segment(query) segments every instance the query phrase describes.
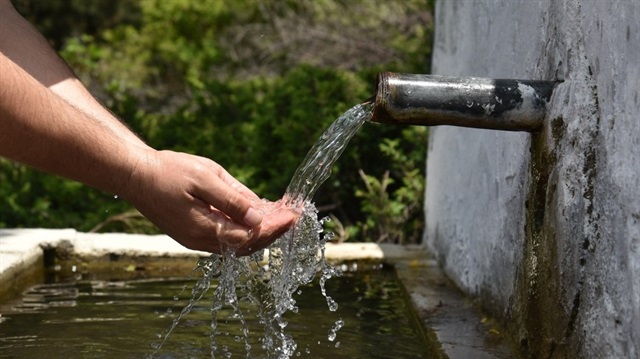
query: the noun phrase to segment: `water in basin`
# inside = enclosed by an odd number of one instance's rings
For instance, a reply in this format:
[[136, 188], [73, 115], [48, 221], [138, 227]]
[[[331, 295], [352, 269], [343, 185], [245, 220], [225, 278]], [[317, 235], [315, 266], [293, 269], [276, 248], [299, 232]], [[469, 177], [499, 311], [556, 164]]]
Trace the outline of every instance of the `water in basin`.
[[[161, 336], [189, 299], [188, 291], [173, 299], [185, 287], [193, 287], [193, 280], [181, 279], [115, 282], [102, 281], [44, 284], [33, 287], [16, 303], [0, 306], [0, 358], [145, 358], [151, 355]], [[328, 311], [317, 281], [303, 287], [294, 295], [299, 309], [298, 313], [287, 312], [284, 319], [289, 322], [287, 329], [298, 345], [293, 357], [323, 358], [424, 358], [425, 343], [393, 271], [388, 269], [353, 271], [347, 271], [342, 276], [326, 282], [326, 290], [341, 306], [334, 312]], [[211, 302], [202, 300], [183, 318], [154, 358], [210, 358]], [[230, 357], [244, 357], [244, 340], [238, 333], [243, 329], [239, 319], [226, 319], [223, 331], [217, 337], [218, 346], [227, 345], [229, 353], [242, 353]], [[256, 315], [248, 305], [244, 307], [244, 319], [250, 327], [259, 327]], [[253, 350], [250, 358], [269, 358], [269, 354]], [[339, 320], [345, 324], [332, 339], [330, 334]], [[260, 335], [250, 335], [252, 347], [259, 348]], [[227, 317], [220, 312], [219, 317]]]

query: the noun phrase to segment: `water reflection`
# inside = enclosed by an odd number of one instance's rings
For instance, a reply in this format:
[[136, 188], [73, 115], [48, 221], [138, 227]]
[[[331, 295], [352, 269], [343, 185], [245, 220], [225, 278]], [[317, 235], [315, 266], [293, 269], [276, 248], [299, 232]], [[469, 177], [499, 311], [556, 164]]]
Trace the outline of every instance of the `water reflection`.
[[[26, 293], [21, 302], [12, 306], [0, 306], [3, 320], [0, 324], [0, 357], [49, 358], [142, 358], [153, 352], [153, 346], [170, 323], [187, 303], [191, 293], [181, 289], [194, 287], [194, 280], [169, 279], [160, 281], [90, 282], [36, 286]], [[294, 296], [300, 312], [287, 312], [283, 318], [287, 323], [287, 330], [296, 339], [297, 347], [294, 357], [323, 358], [424, 358], [424, 343], [414, 326], [400, 286], [391, 270], [377, 270], [345, 274], [326, 283], [326, 289], [340, 305], [336, 312], [328, 312], [317, 281], [304, 286]], [[200, 301], [181, 321], [156, 357], [161, 358], [210, 358], [211, 307], [209, 301]], [[239, 320], [227, 317], [217, 339], [219, 345], [226, 345], [229, 352], [244, 352], [245, 345]], [[259, 317], [246, 302], [240, 301], [248, 328], [259, 328]], [[331, 342], [329, 336], [338, 319], [345, 323]], [[268, 358], [269, 354], [254, 350], [250, 358]], [[250, 342], [255, 349], [261, 347], [259, 342]], [[230, 313], [219, 313], [221, 318]]]

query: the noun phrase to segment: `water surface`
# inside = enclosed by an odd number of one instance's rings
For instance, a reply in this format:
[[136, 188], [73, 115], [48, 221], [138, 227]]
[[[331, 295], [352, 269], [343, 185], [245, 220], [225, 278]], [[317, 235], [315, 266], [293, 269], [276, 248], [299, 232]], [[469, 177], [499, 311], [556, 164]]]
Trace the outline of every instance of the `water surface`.
[[[39, 285], [29, 290], [18, 305], [0, 307], [0, 358], [144, 358], [150, 355], [159, 338], [189, 299], [188, 291], [182, 293], [176, 301], [172, 298], [185, 287], [193, 287], [193, 281], [184, 279], [114, 282], [101, 281]], [[304, 286], [294, 295], [299, 309], [298, 313], [287, 312], [284, 319], [288, 321], [287, 329], [298, 345], [293, 357], [321, 358], [424, 358], [425, 344], [415, 325], [396, 277], [392, 270], [376, 270], [349, 273], [326, 282], [326, 290], [341, 306], [334, 312], [329, 312], [317, 282]], [[188, 315], [184, 316], [155, 358], [210, 358], [211, 304], [210, 300], [200, 300]], [[242, 329], [239, 320], [225, 319], [224, 330], [217, 337], [218, 346], [226, 345], [234, 358], [244, 356], [244, 341], [240, 333]], [[249, 305], [240, 304], [245, 309], [244, 318], [251, 329], [260, 328], [258, 318]], [[337, 320], [342, 320], [344, 325], [331, 341], [329, 335]], [[250, 333], [252, 347], [259, 348], [260, 333]], [[250, 358], [268, 358], [267, 354], [254, 350]], [[222, 318], [229, 313], [219, 313]]]

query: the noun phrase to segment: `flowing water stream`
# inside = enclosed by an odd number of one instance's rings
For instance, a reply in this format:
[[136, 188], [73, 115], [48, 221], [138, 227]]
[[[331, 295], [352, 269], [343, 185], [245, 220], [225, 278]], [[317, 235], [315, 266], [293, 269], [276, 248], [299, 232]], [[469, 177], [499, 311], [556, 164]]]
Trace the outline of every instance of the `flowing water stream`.
[[[318, 212], [311, 200], [316, 191], [329, 176], [333, 165], [342, 153], [347, 144], [364, 122], [371, 118], [372, 104], [359, 104], [344, 113], [323, 133], [296, 171], [282, 200], [287, 205], [302, 209], [302, 215], [291, 229], [269, 247], [267, 251], [259, 251], [248, 257], [237, 258], [232, 255], [214, 255], [200, 261], [195, 271], [202, 275], [191, 291], [191, 300], [174, 321], [168, 331], [163, 334], [154, 354], [158, 353], [182, 319], [193, 310], [195, 304], [209, 292], [212, 283], [216, 278], [219, 283], [213, 290], [211, 302], [211, 320], [210, 345], [211, 357], [226, 358], [239, 354], [246, 357], [289, 358], [300, 355], [304, 352], [297, 346], [295, 339], [287, 330], [288, 322], [284, 317], [287, 312], [298, 313], [299, 309], [294, 296], [320, 273], [319, 281], [322, 294], [326, 300], [329, 311], [335, 312], [339, 305], [327, 292], [325, 285], [327, 280], [341, 274], [340, 270], [329, 265], [324, 258], [324, 246], [333, 234], [323, 232], [323, 224], [326, 219], [318, 219]], [[326, 338], [331, 342], [336, 340], [338, 331], [346, 324], [337, 316]], [[232, 353], [229, 345], [223, 344], [230, 337], [235, 342], [244, 343], [244, 353]], [[240, 323], [235, 332], [230, 332], [224, 325], [229, 322]], [[257, 322], [244, 320], [248, 310], [258, 318]], [[259, 337], [257, 349], [255, 342], [255, 336]], [[227, 313], [223, 318], [220, 313]]]

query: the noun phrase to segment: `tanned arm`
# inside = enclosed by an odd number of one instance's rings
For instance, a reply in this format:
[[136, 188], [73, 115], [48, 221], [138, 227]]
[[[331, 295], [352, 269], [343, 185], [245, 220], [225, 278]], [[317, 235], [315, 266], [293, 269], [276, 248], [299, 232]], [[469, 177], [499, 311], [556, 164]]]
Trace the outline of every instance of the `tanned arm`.
[[[239, 255], [246, 255], [269, 244], [295, 222], [296, 213], [273, 202], [263, 202], [251, 191], [240, 183], [215, 162], [205, 158], [169, 151], [158, 151], [146, 145], [98, 103], [80, 83], [55, 53], [33, 28], [24, 24], [8, 1], [0, 0], [0, 156], [15, 160], [44, 171], [63, 176], [118, 195], [132, 203], [138, 210], [174, 239], [189, 248], [219, 253], [230, 250]], [[14, 36], [23, 37], [25, 49], [17, 45]]]
[[36, 28], [19, 14], [8, 0], [0, 0], [0, 51], [25, 71], [68, 103], [110, 128], [123, 139], [142, 145], [144, 143], [94, 98], [79, 80], [68, 66], [49, 45], [46, 39], [40, 34]]

